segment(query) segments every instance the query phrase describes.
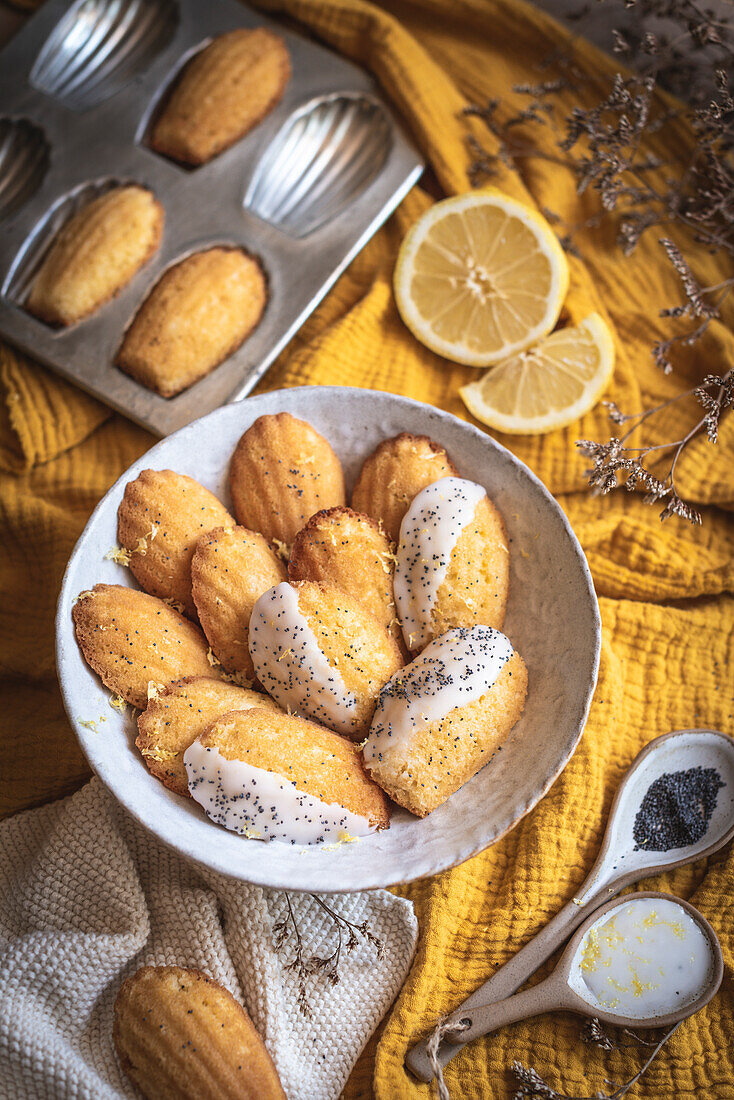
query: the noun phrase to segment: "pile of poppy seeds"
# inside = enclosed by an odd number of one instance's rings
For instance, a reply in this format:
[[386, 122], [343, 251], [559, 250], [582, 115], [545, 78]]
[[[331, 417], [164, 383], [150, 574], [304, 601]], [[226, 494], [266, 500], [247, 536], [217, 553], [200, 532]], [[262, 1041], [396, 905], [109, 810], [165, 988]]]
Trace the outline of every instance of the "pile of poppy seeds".
[[633, 832], [636, 849], [661, 852], [688, 846], [695, 843], [705, 835], [712, 815], [716, 807], [718, 791], [725, 786], [717, 769], [697, 766], [688, 770], [662, 774], [647, 789], [635, 818]]

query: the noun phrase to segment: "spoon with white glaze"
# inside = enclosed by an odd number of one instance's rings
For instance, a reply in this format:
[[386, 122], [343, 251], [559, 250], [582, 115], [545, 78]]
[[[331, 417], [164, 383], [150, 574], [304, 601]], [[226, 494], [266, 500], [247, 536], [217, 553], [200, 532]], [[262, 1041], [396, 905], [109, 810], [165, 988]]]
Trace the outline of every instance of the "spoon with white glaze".
[[445, 1020], [447, 1042], [455, 1040], [463, 1044], [519, 1020], [558, 1009], [597, 1018], [615, 1026], [643, 1028], [667, 1028], [703, 1008], [717, 992], [723, 978], [723, 957], [716, 935], [704, 917], [689, 902], [658, 892], [643, 892], [608, 902], [588, 918], [570, 941], [552, 974], [536, 986], [499, 1001], [468, 1009], [464, 1005]]
[[[712, 854], [734, 837], [734, 739], [713, 730], [681, 730], [656, 738], [638, 755], [621, 783], [612, 805], [603, 844], [593, 868], [573, 899], [532, 939], [463, 1003], [460, 1010], [463, 1014], [477, 1006], [504, 999], [514, 994], [566, 939], [602, 902], [614, 897], [620, 890], [648, 875], [672, 869]], [[661, 851], [638, 847], [634, 835], [635, 820], [645, 795], [652, 784], [665, 774], [689, 771], [694, 768], [715, 769], [723, 785], [717, 791], [716, 804], [703, 835], [694, 843]], [[433, 1071], [426, 1049], [426, 1040], [414, 1046], [406, 1055], [405, 1064], [414, 1075], [425, 1082], [432, 1079]], [[438, 1051], [438, 1060], [443, 1068], [455, 1055], [465, 1040], [461, 1037], [453, 1043], [443, 1042]]]

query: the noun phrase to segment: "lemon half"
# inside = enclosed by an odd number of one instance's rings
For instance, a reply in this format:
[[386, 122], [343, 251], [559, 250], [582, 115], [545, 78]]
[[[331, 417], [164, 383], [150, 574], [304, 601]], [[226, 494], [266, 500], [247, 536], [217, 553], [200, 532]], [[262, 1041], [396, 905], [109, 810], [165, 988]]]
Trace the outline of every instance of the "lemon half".
[[596, 404], [610, 381], [614, 367], [614, 343], [609, 327], [598, 314], [592, 313], [578, 325], [557, 330], [528, 350], [508, 358], [488, 371], [478, 381], [465, 386], [460, 391], [463, 401], [472, 415], [489, 427], [508, 434], [539, 434], [567, 426], [588, 411]]
[[467, 365], [483, 367], [502, 360], [538, 341], [554, 327], [569, 285], [567, 259], [548, 223], [534, 210], [492, 188], [443, 200], [428, 210], [409, 231], [402, 244], [393, 278], [397, 305], [403, 319], [417, 339], [442, 356]]

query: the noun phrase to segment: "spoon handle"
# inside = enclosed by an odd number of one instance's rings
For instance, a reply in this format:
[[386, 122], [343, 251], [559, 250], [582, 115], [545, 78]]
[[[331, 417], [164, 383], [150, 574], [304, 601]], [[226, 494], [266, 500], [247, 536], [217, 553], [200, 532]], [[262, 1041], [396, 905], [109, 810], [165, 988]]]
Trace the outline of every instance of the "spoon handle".
[[[604, 890], [601, 883], [601, 888], [586, 896], [584, 904], [578, 905], [571, 901], [523, 947], [472, 994], [445, 1021], [454, 1024], [466, 1016], [469, 1010], [511, 997], [530, 976], [540, 967], [599, 904], [599, 894]], [[406, 1066], [419, 1080], [430, 1081], [433, 1077], [433, 1071], [426, 1050], [426, 1041], [421, 1041], [408, 1052], [405, 1059]], [[443, 1068], [457, 1054], [463, 1045], [471, 1039], [471, 1033], [467, 1033], [454, 1041], [441, 1043], [437, 1057]], [[586, 891], [586, 882], [581, 888], [582, 896]], [[593, 872], [586, 881], [592, 881]]]
[[447, 1036], [447, 1042], [451, 1045], [463, 1045], [509, 1024], [563, 1007], [563, 998], [559, 997], [558, 981], [553, 975], [533, 987], [498, 1001], [487, 1004], [478, 1005], [473, 1009], [467, 1009], [466, 1005], [445, 1022], [464, 1025], [465, 1029], [459, 1036]]

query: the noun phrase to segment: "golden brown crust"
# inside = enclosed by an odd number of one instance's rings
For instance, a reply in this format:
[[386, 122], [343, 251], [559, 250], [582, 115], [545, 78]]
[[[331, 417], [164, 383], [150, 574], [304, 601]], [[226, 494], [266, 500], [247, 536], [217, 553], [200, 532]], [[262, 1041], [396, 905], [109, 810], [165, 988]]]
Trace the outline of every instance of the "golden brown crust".
[[183, 796], [189, 796], [187, 775], [183, 760], [184, 751], [218, 716], [233, 710], [244, 710], [255, 706], [278, 711], [278, 706], [268, 696], [212, 677], [186, 677], [170, 684], [149, 701], [146, 710], [137, 718], [138, 732], [136, 743], [150, 772], [170, 789]]
[[66, 326], [76, 323], [94, 312], [120, 292], [159, 248], [164, 222], [164, 209], [150, 191], [135, 184], [113, 189], [87, 203], [70, 218], [55, 238], [38, 271], [25, 304], [28, 311], [50, 324]]
[[144, 710], [148, 702], [148, 686], [151, 682], [164, 684], [188, 676], [217, 676], [208, 659], [208, 644], [202, 632], [184, 616], [156, 597], [124, 586], [99, 584], [79, 597], [72, 610], [76, 636], [86, 661], [106, 686], [134, 706]]
[[145, 966], [127, 979], [119, 989], [114, 1006], [113, 1042], [122, 1069], [148, 1100], [262, 1100], [287, 1100], [273, 1062], [247, 1013], [224, 987], [196, 969], [173, 966]]
[[400, 524], [412, 500], [422, 489], [443, 477], [457, 476], [457, 471], [444, 448], [427, 437], [405, 432], [395, 437], [382, 441], [364, 462], [354, 487], [351, 502], [353, 508], [370, 516], [380, 524], [389, 540], [396, 543], [399, 539]]
[[351, 726], [348, 736], [355, 740], [361, 740], [367, 733], [380, 691], [390, 678], [403, 664], [402, 652], [392, 636], [359, 602], [331, 584], [303, 581], [292, 586], [298, 591], [299, 609], [306, 618], [330, 664], [339, 670], [347, 691], [353, 693], [356, 698], [356, 705], [351, 717]]
[[259, 261], [241, 248], [218, 246], [187, 256], [165, 272], [144, 300], [127, 331], [115, 360], [119, 368], [162, 396], [171, 398], [209, 373], [239, 347], [260, 321], [268, 297], [266, 279]]
[[254, 708], [224, 715], [214, 721], [200, 738], [201, 745], [217, 748], [226, 758], [239, 760], [282, 776], [313, 797], [325, 802], [338, 804], [366, 818], [382, 829], [389, 824], [389, 811], [383, 792], [366, 774], [359, 748], [343, 737], [314, 723], [296, 716]]
[[432, 812], [486, 765], [507, 737], [523, 712], [527, 688], [527, 669], [522, 658], [516, 651], [502, 669], [492, 688], [477, 701], [455, 708], [443, 719], [432, 723], [413, 733], [409, 744], [395, 749], [381, 759], [366, 760], [367, 771], [394, 800], [421, 818]]
[[167, 470], [143, 470], [136, 479], [128, 483], [118, 510], [118, 539], [122, 547], [129, 552], [129, 567], [140, 584], [148, 593], [181, 605], [189, 617], [195, 619], [197, 611], [192, 594], [191, 563], [197, 543], [203, 533], [235, 524], [234, 519], [214, 494], [190, 477]]
[[293, 544], [288, 566], [288, 577], [291, 582], [306, 580], [332, 584], [357, 600], [390, 632], [400, 645], [402, 638], [393, 597], [393, 579], [395, 558], [387, 538], [372, 518], [346, 507], [338, 507], [317, 512], [298, 534]]
[[500, 512], [488, 498], [484, 497], [477, 506], [472, 522], [464, 528], [454, 548], [444, 581], [438, 591], [431, 617], [431, 637], [438, 637], [453, 627], [470, 627], [480, 624], [502, 630], [508, 600], [510, 551], [506, 528]]
[[254, 671], [248, 647], [248, 627], [254, 604], [263, 593], [286, 578], [286, 567], [262, 535], [240, 526], [214, 529], [199, 539], [191, 566], [193, 596], [201, 624], [214, 653], [224, 669], [230, 673], [239, 673], [248, 681], [254, 680]]
[[252, 530], [259, 531], [269, 540], [278, 540], [290, 547], [297, 533], [316, 511], [345, 504], [344, 476], [340, 461], [328, 442], [309, 424], [285, 412], [258, 418], [240, 439], [233, 455], [230, 468], [230, 486], [235, 514], [239, 523]]
[[188, 62], [173, 88], [153, 128], [150, 140], [151, 147], [162, 154], [191, 165], [201, 165], [240, 140], [268, 114], [281, 99], [290, 76], [290, 58], [283, 39], [263, 27], [252, 30], [237, 29], [216, 38]]

